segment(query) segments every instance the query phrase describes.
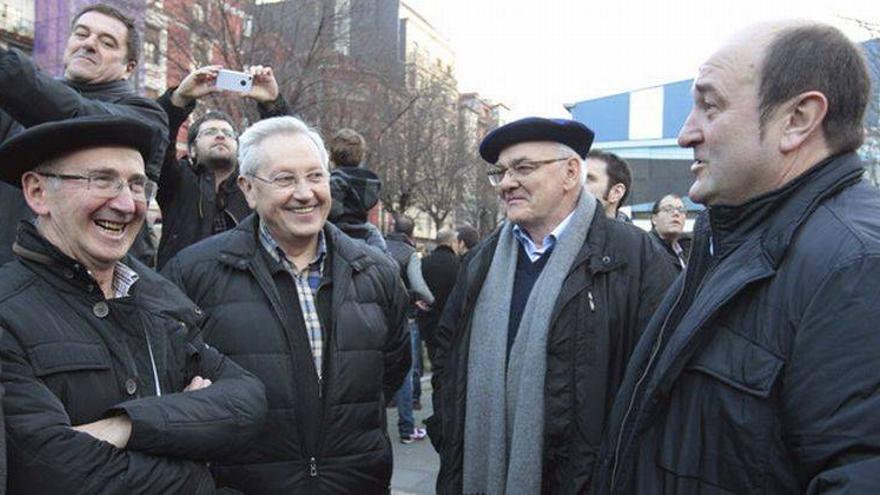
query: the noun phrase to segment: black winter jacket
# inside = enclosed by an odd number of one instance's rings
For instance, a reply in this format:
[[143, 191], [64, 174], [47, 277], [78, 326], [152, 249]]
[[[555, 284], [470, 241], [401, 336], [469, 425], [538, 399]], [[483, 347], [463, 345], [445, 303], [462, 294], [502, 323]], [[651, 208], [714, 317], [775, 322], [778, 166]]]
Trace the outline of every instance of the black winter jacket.
[[[158, 181], [162, 162], [168, 142], [168, 120], [163, 110], [152, 100], [134, 95], [130, 81], [124, 80], [88, 85], [52, 78], [37, 69], [31, 59], [16, 49], [8, 50], [0, 49], [0, 105], [0, 143], [33, 126], [47, 122], [92, 115], [113, 115], [130, 117], [149, 124], [153, 129], [153, 155], [146, 165], [146, 174], [154, 181]], [[12, 248], [20, 220], [32, 218], [32, 214], [19, 189], [4, 183], [0, 184], [0, 265], [13, 259]], [[148, 260], [154, 253], [141, 236], [131, 251], [142, 260]]]
[[435, 345], [434, 333], [449, 296], [455, 284], [459, 268], [459, 258], [452, 249], [444, 245], [440, 245], [430, 254], [420, 261], [423, 278], [435, 299], [430, 311], [417, 311], [417, 317], [421, 337], [431, 346]]
[[410, 343], [403, 312], [406, 297], [394, 267], [384, 255], [350, 238], [328, 223], [324, 229], [328, 256], [316, 301], [324, 335], [322, 381], [318, 382], [296, 292], [281, 289], [291, 276], [265, 252], [258, 238], [258, 216], [252, 214], [236, 228], [185, 249], [167, 265], [164, 272], [206, 310], [205, 340], [260, 377], [266, 385], [270, 411], [264, 430], [248, 449], [215, 465], [219, 482], [251, 494], [321, 494], [340, 493], [363, 494], [385, 493], [389, 486], [392, 467], [392, 451], [386, 431], [385, 402], [399, 387], [410, 366]]
[[[547, 360], [542, 493], [563, 494], [583, 493], [589, 486], [605, 420], [630, 354], [641, 332], [675, 276], [670, 264], [656, 261], [661, 254], [643, 231], [606, 217], [598, 204], [587, 238], [572, 265], [552, 314], [547, 346]], [[432, 380], [434, 415], [427, 421], [429, 436], [440, 454], [441, 466], [437, 482], [439, 494], [460, 494], [462, 489], [462, 468], [468, 359], [471, 330], [470, 325], [475, 305], [492, 260], [498, 237], [498, 231], [469, 252], [447, 304], [436, 335], [439, 350]]]
[[780, 190], [739, 207], [735, 221], [722, 220], [723, 207], [703, 214], [696, 223], [691, 263], [671, 289], [637, 345], [612, 412], [597, 481], [597, 493], [656, 494], [789, 494], [876, 493], [880, 483], [880, 322], [880, 192], [862, 180], [862, 167], [856, 154], [846, 154], [819, 165]]
[[[176, 147], [171, 145], [164, 158], [157, 196], [157, 201], [162, 211], [162, 234], [158, 249], [157, 266], [160, 270], [171, 258], [184, 248], [214, 234], [214, 220], [218, 207], [236, 225], [251, 212], [244, 195], [237, 184], [238, 174], [237, 170], [216, 188], [214, 171], [201, 164], [193, 163], [187, 155], [178, 160], [176, 156]], [[171, 95], [177, 87], [168, 89], [157, 101], [169, 117], [168, 138], [171, 143], [176, 142], [179, 129], [195, 107], [195, 101], [183, 109], [171, 104]], [[257, 105], [261, 119], [289, 114], [286, 102], [280, 95], [277, 100], [268, 105]]]
[[[60, 253], [28, 223], [23, 226], [15, 247], [19, 259], [0, 268], [0, 355], [8, 441], [9, 493], [46, 494], [215, 493], [215, 486], [205, 461], [238, 450], [257, 432], [266, 414], [264, 387], [255, 377], [203, 343], [198, 334], [202, 312], [171, 283], [128, 256], [123, 262], [140, 275], [127, 297], [107, 300], [82, 265]], [[124, 412], [132, 421], [132, 434], [124, 450], [70, 428]], [[180, 393], [196, 374], [214, 381], [210, 387], [193, 392]]]

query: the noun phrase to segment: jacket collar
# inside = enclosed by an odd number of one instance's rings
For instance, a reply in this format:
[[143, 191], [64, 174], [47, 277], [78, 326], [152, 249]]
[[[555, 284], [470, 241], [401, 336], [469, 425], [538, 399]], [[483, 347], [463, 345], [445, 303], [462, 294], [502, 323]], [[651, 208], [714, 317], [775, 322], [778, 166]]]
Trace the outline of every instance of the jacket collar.
[[[698, 291], [675, 329], [666, 329], [672, 332], [645, 392], [669, 389], [687, 362], [713, 335], [703, 331], [706, 324], [718, 311], [749, 284], [773, 276], [791, 242], [794, 235], [822, 201], [861, 180], [862, 167], [858, 157], [851, 152], [824, 161], [814, 167], [791, 187], [786, 186], [778, 191], [784, 193], [772, 205], [773, 212], [761, 222], [745, 222], [748, 235], [733, 233], [744, 238], [705, 277], [701, 284], [713, 289]], [[712, 231], [708, 221], [708, 213], [703, 213], [695, 229], [692, 256], [684, 277], [680, 277], [671, 290], [680, 291], [689, 271], [698, 263], [706, 263]], [[668, 314], [676, 309], [677, 302], [658, 310]], [[656, 334], [661, 327], [656, 327], [652, 335]], [[766, 212], [763, 208], [754, 211]]]
[[[259, 224], [259, 217], [256, 213], [252, 213], [233, 229], [229, 231], [229, 237], [219, 255], [220, 261], [241, 270], [246, 270], [251, 262], [262, 258], [258, 236]], [[327, 246], [327, 253], [331, 262], [336, 266], [337, 261], [350, 266], [353, 271], [358, 272], [375, 263], [365, 252], [363, 245], [345, 235], [337, 227], [326, 221], [323, 231]]]
[[[863, 173], [863, 167], [857, 155], [851, 152], [827, 158], [809, 169], [806, 173], [780, 188], [735, 207], [722, 206], [710, 208], [705, 215], [708, 222], [708, 232], [711, 236], [711, 248], [716, 256], [724, 256], [749, 238], [759, 235], [762, 240], [762, 247], [775, 268], [779, 265], [795, 233], [821, 202], [845, 188], [859, 181]], [[700, 229], [705, 234], [707, 229]]]
[[101, 101], [112, 101], [135, 95], [132, 85], [129, 80], [122, 80], [106, 82], [95, 84], [90, 84], [77, 82], [64, 79], [64, 83], [81, 94], [91, 99], [95, 99]]

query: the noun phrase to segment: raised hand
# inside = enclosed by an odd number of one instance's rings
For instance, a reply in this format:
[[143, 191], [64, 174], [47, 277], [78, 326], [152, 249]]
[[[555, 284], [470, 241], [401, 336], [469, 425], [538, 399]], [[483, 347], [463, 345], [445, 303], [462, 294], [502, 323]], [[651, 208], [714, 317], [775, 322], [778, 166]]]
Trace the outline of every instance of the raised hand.
[[187, 75], [172, 94], [171, 101], [175, 106], [182, 108], [187, 106], [194, 100], [198, 99], [206, 95], [222, 91], [215, 86], [217, 76], [222, 66], [218, 65], [212, 65], [199, 68]]

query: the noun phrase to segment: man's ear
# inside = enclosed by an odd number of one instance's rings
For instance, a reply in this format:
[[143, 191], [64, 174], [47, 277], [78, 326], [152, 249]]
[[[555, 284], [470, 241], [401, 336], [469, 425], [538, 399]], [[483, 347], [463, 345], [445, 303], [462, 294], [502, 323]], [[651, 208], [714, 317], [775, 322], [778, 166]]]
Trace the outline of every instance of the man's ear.
[[48, 189], [48, 178], [41, 176], [34, 172], [28, 171], [21, 177], [22, 187], [22, 192], [28, 205], [38, 216], [47, 215], [49, 211], [47, 199]]
[[137, 61], [131, 60], [130, 60], [126, 63], [125, 68], [125, 74], [123, 78], [127, 80], [133, 74], [135, 69], [137, 65]]
[[250, 209], [255, 209], [256, 205], [256, 198], [255, 196], [256, 192], [252, 183], [245, 177], [240, 175], [237, 179], [237, 184], [240, 189], [243, 193], [245, 197]]
[[576, 185], [581, 185], [581, 167], [585, 167], [587, 165], [574, 157], [570, 157], [564, 165], [564, 175], [565, 173], [564, 182], [564, 190], [572, 190]]
[[782, 126], [780, 140], [780, 151], [786, 153], [796, 150], [817, 132], [821, 132], [821, 127], [828, 110], [828, 101], [823, 93], [816, 91], [808, 91], [794, 97], [786, 107], [787, 109], [782, 117]]
[[609, 203], [618, 204], [622, 199], [626, 193], [626, 186], [621, 183], [617, 183], [610, 188], [607, 195], [607, 200]]

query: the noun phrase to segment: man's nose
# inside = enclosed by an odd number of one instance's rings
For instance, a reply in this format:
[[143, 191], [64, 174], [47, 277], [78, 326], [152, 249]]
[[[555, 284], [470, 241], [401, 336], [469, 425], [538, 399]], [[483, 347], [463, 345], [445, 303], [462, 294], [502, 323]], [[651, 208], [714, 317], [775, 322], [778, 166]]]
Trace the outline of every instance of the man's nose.
[[702, 135], [701, 131], [697, 125], [695, 115], [693, 111], [691, 111], [681, 129], [678, 136], [678, 145], [683, 148], [690, 148], [702, 141]]

